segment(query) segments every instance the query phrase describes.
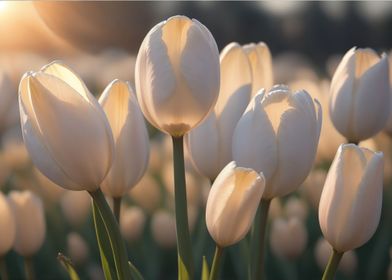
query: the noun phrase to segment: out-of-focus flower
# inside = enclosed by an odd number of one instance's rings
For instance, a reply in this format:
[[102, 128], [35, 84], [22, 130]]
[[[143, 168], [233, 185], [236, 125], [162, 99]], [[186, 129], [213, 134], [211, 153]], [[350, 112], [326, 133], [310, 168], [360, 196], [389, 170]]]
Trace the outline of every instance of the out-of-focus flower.
[[14, 87], [10, 78], [5, 72], [0, 70], [0, 131], [4, 131], [7, 128], [14, 125], [18, 122], [18, 115], [17, 96]]
[[[219, 97], [214, 109], [202, 123], [191, 131], [187, 136], [187, 147], [190, 152], [192, 161], [198, 171], [211, 180], [214, 180], [219, 173], [232, 159], [232, 138], [233, 132], [238, 121], [242, 115], [250, 100], [252, 87], [252, 72], [247, 55], [242, 47], [236, 43], [231, 43], [222, 50], [220, 57], [220, 64], [221, 76]], [[206, 145], [207, 141], [210, 144]]]
[[391, 113], [390, 111], [389, 117], [387, 123], [385, 127], [385, 131], [390, 135], [392, 135], [392, 52], [390, 52], [388, 56], [389, 68], [389, 77], [390, 95], [391, 95], [390, 102], [390, 107]]
[[345, 55], [339, 65], [333, 77], [331, 84], [330, 112], [332, 121], [337, 130], [346, 137], [349, 142], [357, 143], [373, 136], [384, 128], [388, 119], [390, 111], [390, 95], [389, 72], [388, 58], [385, 54], [380, 58], [374, 50], [370, 49], [361, 49], [351, 48]]
[[31, 257], [39, 250], [45, 240], [46, 230], [46, 226], [43, 205], [41, 199], [30, 191], [25, 191], [21, 192], [15, 191], [11, 191], [8, 196], [8, 198], [14, 214], [16, 227], [16, 233], [13, 247], [16, 252], [25, 257]]
[[114, 160], [109, 172], [101, 184], [102, 190], [106, 195], [113, 197], [121, 197], [127, 193], [139, 181], [146, 171], [149, 157], [149, 139], [147, 129], [140, 109], [133, 91], [128, 83], [119, 80], [115, 80], [107, 86], [99, 100], [99, 102], [103, 108], [109, 121], [112, 131], [114, 139], [114, 145], [115, 153]]
[[155, 179], [149, 174], [146, 174], [133, 189], [129, 192], [129, 194], [132, 200], [138, 205], [148, 212], [151, 213], [159, 207], [161, 200], [161, 191], [159, 186]]
[[233, 137], [233, 158], [239, 166], [248, 167], [263, 173], [266, 179], [266, 188], [262, 198], [269, 199], [278, 196], [283, 196], [295, 190], [304, 180], [312, 167], [316, 153], [320, 133], [322, 114], [319, 103], [313, 100], [306, 90], [292, 93], [286, 85], [276, 85], [268, 92], [260, 91], [252, 100], [236, 127]]
[[14, 242], [15, 236], [15, 222], [14, 215], [11, 208], [9, 203], [6, 197], [0, 192], [0, 237], [1, 235], [0, 242], [0, 257], [2, 257], [11, 249]]
[[129, 242], [133, 242], [139, 239], [143, 232], [145, 225], [146, 220], [146, 216], [142, 209], [138, 207], [133, 206], [133, 207], [124, 208], [120, 217], [121, 221], [120, 222], [121, 232], [123, 237]]
[[300, 188], [301, 193], [303, 194], [314, 208], [314, 209], [318, 209], [321, 195], [324, 185], [327, 174], [326, 170], [320, 169], [315, 169], [310, 172], [310, 173]]
[[248, 232], [251, 226], [265, 188], [265, 180], [262, 173], [259, 174], [253, 170], [241, 167], [237, 167], [235, 162], [230, 162], [220, 173], [212, 185], [207, 202], [206, 211], [206, 222], [208, 231], [216, 243], [221, 247], [226, 247], [236, 243], [242, 239]]
[[292, 217], [287, 220], [280, 218], [274, 219], [272, 223], [270, 238], [270, 244], [272, 252], [278, 257], [283, 259], [287, 259], [292, 261], [300, 257], [300, 256], [304, 251], [306, 247], [307, 243], [308, 235], [306, 228], [302, 220], [296, 217]]
[[149, 122], [160, 130], [176, 137], [181, 136], [200, 123], [213, 108], [218, 97], [220, 77], [219, 66], [219, 53], [215, 40], [207, 28], [195, 19], [190, 19], [184, 16], [174, 16], [164, 21], [152, 28], [143, 41], [138, 53], [135, 68], [135, 80], [137, 95], [141, 109]]
[[309, 211], [308, 206], [302, 198], [292, 196], [286, 201], [284, 209], [285, 215], [286, 217], [290, 218], [294, 218], [294, 217], [299, 219], [302, 221], [306, 221]]
[[273, 85], [273, 76], [272, 59], [270, 51], [266, 43], [262, 42], [256, 43], [258, 44], [252, 43], [243, 46], [243, 48], [247, 54], [251, 66], [252, 72], [252, 97], [263, 87], [267, 92]]
[[155, 212], [152, 217], [151, 222], [151, 228], [152, 234], [154, 239], [158, 245], [164, 248], [173, 248], [176, 243], [176, 230], [175, 219], [173, 215], [167, 211], [162, 209]]
[[19, 90], [19, 104], [23, 137], [27, 148], [34, 163], [41, 172], [55, 183], [67, 189], [95, 191], [107, 174], [112, 162], [114, 144], [110, 126], [104, 112], [97, 101], [91, 94], [81, 79], [66, 66], [57, 61], [45, 66], [39, 72], [29, 72], [25, 74], [20, 83]]
[[359, 147], [353, 144], [344, 144], [341, 145], [329, 170], [320, 201], [319, 210], [319, 220], [322, 232], [325, 238], [333, 247], [337, 252], [345, 252], [361, 246], [369, 240], [374, 233], [378, 225], [380, 219], [382, 203], [383, 183], [383, 157], [382, 153], [376, 153], [364, 148]]
[[66, 191], [64, 188], [62, 188], [50, 180], [44, 175], [36, 168], [33, 169], [34, 177], [36, 178], [39, 185], [40, 191], [40, 196], [45, 198], [48, 199], [53, 202], [57, 202], [60, 198]]
[[86, 242], [81, 235], [75, 232], [72, 232], [67, 235], [67, 249], [68, 255], [74, 264], [79, 265], [81, 265], [85, 263], [87, 259], [89, 254], [89, 250], [88, 246]]
[[90, 213], [91, 209], [91, 199], [88, 193], [84, 192], [70, 191], [66, 191], [60, 200], [60, 206], [62, 210], [64, 216], [70, 225], [76, 228], [82, 225], [86, 221], [87, 217]]
[[[332, 252], [332, 248], [328, 241], [321, 237], [317, 242], [315, 246], [315, 253], [316, 261], [320, 269], [323, 270], [326, 268], [329, 259]], [[338, 270], [339, 270], [349, 277], [352, 276], [357, 268], [357, 262], [358, 264], [357, 256], [354, 251], [348, 251], [344, 253], [342, 258], [338, 266]]]
[[2, 153], [2, 159], [5, 164], [8, 168], [9, 170], [16, 171], [21, 171], [28, 167], [30, 162], [30, 159], [28, 153], [24, 144], [14, 141], [16, 142], [8, 142], [4, 145]]
[[277, 198], [272, 199], [270, 205], [268, 213], [268, 218], [271, 220], [275, 219], [283, 215], [283, 208], [281, 200], [279, 197], [275, 197]]

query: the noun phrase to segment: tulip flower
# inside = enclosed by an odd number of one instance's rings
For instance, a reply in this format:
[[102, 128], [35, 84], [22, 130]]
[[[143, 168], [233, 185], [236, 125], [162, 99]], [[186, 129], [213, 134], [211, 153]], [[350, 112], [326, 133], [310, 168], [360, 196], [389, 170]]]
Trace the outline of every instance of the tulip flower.
[[65, 65], [57, 61], [45, 66], [39, 72], [29, 72], [24, 75], [19, 85], [19, 104], [22, 130], [24, 141], [34, 164], [46, 176], [58, 185], [71, 190], [83, 190], [96, 191], [106, 175], [112, 163], [113, 151], [113, 138], [110, 127], [105, 114], [96, 100], [90, 93], [81, 79]]
[[[219, 173], [232, 159], [232, 137], [235, 126], [246, 108], [251, 98], [252, 80], [252, 74], [249, 62], [246, 54], [242, 47], [236, 43], [231, 43], [223, 49], [220, 56], [221, 84], [218, 100], [213, 111], [208, 115], [207, 119], [191, 131], [187, 136], [187, 142], [193, 164], [200, 173], [213, 181]], [[207, 141], [210, 144], [206, 145]]]
[[202, 121], [213, 108], [218, 97], [219, 89], [219, 52], [215, 41], [208, 29], [195, 19], [190, 19], [184, 16], [174, 16], [156, 25], [146, 36], [138, 52], [135, 69], [135, 80], [137, 95], [141, 109], [148, 121], [158, 129], [171, 135], [178, 137], [183, 135]]
[[114, 140], [115, 157], [111, 168], [101, 185], [103, 193], [113, 198], [115, 215], [119, 221], [121, 197], [137, 184], [146, 171], [149, 157], [149, 138], [146, 126], [135, 95], [129, 84], [119, 80], [115, 80], [107, 86], [100, 98], [99, 101], [105, 112], [111, 126]]
[[267, 45], [263, 42], [256, 43], [258, 44], [252, 43], [243, 46], [243, 48], [247, 54], [252, 70], [252, 75], [253, 79], [252, 84], [252, 96], [256, 95], [257, 92], [262, 88], [269, 90], [273, 85], [273, 78], [272, 59], [270, 51]]
[[351, 250], [361, 246], [369, 240], [376, 230], [380, 218], [382, 202], [383, 182], [383, 157], [382, 153], [373, 152], [365, 148], [359, 147], [353, 144], [346, 144], [341, 145], [329, 170], [320, 201], [319, 210], [319, 215], [320, 225], [324, 236], [337, 252], [343, 252]]
[[357, 143], [373, 136], [382, 130], [385, 126], [389, 117], [390, 105], [390, 99], [389, 72], [388, 59], [385, 54], [381, 58], [371, 49], [361, 49], [351, 48], [345, 55], [339, 65], [333, 77], [331, 84], [330, 112], [332, 121], [337, 130], [346, 137], [349, 142]]
[[287, 86], [279, 85], [274, 87], [266, 95], [262, 90], [254, 97], [236, 126], [233, 137], [233, 158], [239, 166], [247, 167], [263, 173], [266, 179], [266, 188], [263, 195], [263, 199], [272, 199], [273, 197], [286, 195], [296, 189], [304, 180], [312, 167], [317, 148], [321, 125], [321, 109], [319, 103], [313, 100], [306, 91], [292, 93]]
[[1, 258], [11, 249], [14, 242], [15, 236], [15, 221], [13, 213], [9, 203], [5, 196], [0, 192], [0, 237], [1, 235], [0, 242], [0, 262], [2, 261]]
[[41, 199], [30, 191], [25, 191], [21, 192], [15, 191], [11, 191], [8, 196], [8, 198], [14, 214], [16, 225], [16, 234], [14, 244], [14, 250], [19, 254], [25, 257], [32, 257], [40, 248], [45, 240], [46, 230], [46, 226], [43, 205]]
[[319, 219], [321, 229], [325, 238], [332, 246], [334, 250], [329, 263], [324, 274], [324, 279], [332, 279], [343, 253], [361, 246], [369, 240], [376, 230], [380, 219], [382, 203], [383, 183], [383, 155], [379, 152], [373, 152], [365, 148], [359, 147], [353, 144], [343, 144], [339, 148], [328, 173], [327, 177], [321, 197], [319, 207]]
[[216, 243], [221, 247], [226, 247], [236, 243], [242, 239], [248, 232], [252, 223], [258, 206], [265, 187], [265, 181], [262, 173], [259, 174], [251, 169], [237, 167], [236, 163], [232, 161], [219, 174], [211, 188], [208, 198], [206, 208], [206, 222], [208, 231]]

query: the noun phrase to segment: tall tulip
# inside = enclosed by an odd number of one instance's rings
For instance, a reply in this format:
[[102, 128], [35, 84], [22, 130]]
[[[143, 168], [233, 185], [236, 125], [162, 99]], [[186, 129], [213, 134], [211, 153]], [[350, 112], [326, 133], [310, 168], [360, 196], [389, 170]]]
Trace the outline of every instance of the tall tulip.
[[106, 175], [112, 163], [113, 147], [113, 138], [109, 124], [103, 111], [96, 100], [90, 93], [81, 79], [65, 65], [59, 62], [54, 62], [45, 66], [39, 72], [29, 72], [25, 74], [20, 83], [19, 90], [19, 102], [22, 131], [24, 140], [33, 162], [40, 171], [58, 185], [71, 190], [82, 190], [95, 191]]
[[183, 146], [183, 136], [202, 121], [214, 107], [218, 97], [220, 81], [219, 54], [215, 40], [207, 28], [195, 19], [190, 19], [184, 16], [174, 16], [164, 21], [152, 28], [143, 41], [137, 56], [135, 68], [135, 80], [137, 95], [141, 109], [148, 121], [158, 129], [172, 136], [174, 165], [176, 221], [179, 265], [179, 278], [185, 278], [193, 277], [193, 264], [191, 248], [191, 243], [188, 224]]
[[217, 270], [222, 252], [222, 248], [229, 246], [238, 242], [248, 233], [253, 221], [265, 187], [265, 180], [263, 174], [247, 168], [237, 167], [236, 163], [232, 161], [223, 169], [214, 182], [211, 188], [208, 198], [206, 208], [206, 219], [207, 229], [217, 245], [210, 278], [214, 280], [217, 276]]
[[249, 61], [251, 66], [253, 79], [252, 84], [252, 96], [256, 95], [258, 91], [262, 88], [269, 90], [273, 85], [273, 76], [272, 59], [270, 51], [266, 43], [262, 42], [256, 43], [258, 44], [252, 43], [243, 46], [243, 48], [247, 54]]
[[[343, 253], [361, 246], [369, 240], [376, 230], [380, 219], [382, 203], [383, 181], [383, 157], [382, 153], [373, 152], [365, 148], [359, 147], [353, 144], [343, 144], [339, 148], [328, 173], [322, 194], [319, 206], [319, 218], [321, 229], [325, 238], [332, 246], [335, 249], [331, 259], [331, 264], [337, 265]], [[333, 276], [335, 267], [328, 266], [325, 274], [327, 278]]]
[[361, 49], [351, 48], [345, 55], [339, 65], [333, 77], [331, 84], [330, 112], [332, 121], [337, 130], [346, 137], [349, 142], [357, 143], [373, 136], [382, 130], [386, 124], [389, 116], [390, 99], [389, 72], [388, 59], [385, 54], [380, 58], [374, 50], [370, 49]]
[[[187, 145], [190, 152], [192, 161], [200, 173], [213, 181], [219, 173], [232, 159], [232, 137], [235, 126], [246, 108], [251, 98], [252, 80], [252, 75], [250, 65], [246, 54], [241, 46], [236, 43], [231, 43], [222, 50], [220, 57], [221, 85], [218, 100], [214, 109], [202, 123], [191, 131], [187, 136]], [[207, 141], [210, 144], [206, 145]]]
[[121, 197], [127, 193], [130, 189], [136, 185], [146, 171], [149, 157], [149, 138], [146, 126], [136, 98], [130, 85], [126, 82], [118, 80], [114, 80], [106, 88], [100, 98], [99, 101], [105, 112], [111, 126], [114, 139], [115, 157], [110, 170], [101, 185], [104, 193], [114, 198], [114, 208], [118, 221], [120, 212]]

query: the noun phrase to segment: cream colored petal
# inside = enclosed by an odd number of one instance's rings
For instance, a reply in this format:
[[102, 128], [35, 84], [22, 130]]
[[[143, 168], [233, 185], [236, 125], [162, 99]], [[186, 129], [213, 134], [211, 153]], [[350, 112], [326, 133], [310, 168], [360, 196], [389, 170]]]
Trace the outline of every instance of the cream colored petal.
[[36, 73], [29, 83], [29, 89], [32, 102], [40, 132], [47, 148], [52, 156], [67, 176], [73, 179], [78, 185], [90, 190], [95, 190], [99, 185], [105, 176], [110, 166], [112, 161], [113, 140], [110, 129], [108, 132], [108, 124], [101, 120], [97, 111], [102, 109], [93, 107], [80, 95], [75, 92], [73, 88], [69, 86], [54, 76], [43, 73]]

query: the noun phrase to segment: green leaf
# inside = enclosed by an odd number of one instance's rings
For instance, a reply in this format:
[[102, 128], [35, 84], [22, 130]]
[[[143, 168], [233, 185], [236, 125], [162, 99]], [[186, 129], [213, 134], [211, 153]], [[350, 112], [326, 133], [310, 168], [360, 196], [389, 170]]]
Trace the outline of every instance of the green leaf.
[[58, 253], [57, 259], [59, 260], [59, 261], [64, 267], [66, 269], [71, 280], [78, 280], [80, 279], [75, 269], [74, 268], [72, 263], [70, 259], [61, 253]]
[[128, 260], [129, 267], [129, 271], [130, 269], [131, 275], [133, 280], [144, 280], [143, 276], [141, 274], [137, 268], [129, 261]]
[[209, 276], [210, 276], [208, 263], [205, 256], [203, 256], [202, 267], [202, 275], [201, 280], [209, 280]]
[[95, 228], [96, 235], [100, 253], [102, 266], [106, 280], [118, 280], [117, 275], [115, 269], [114, 257], [112, 253], [112, 250], [110, 242], [103, 220], [95, 202], [93, 202], [93, 216]]

